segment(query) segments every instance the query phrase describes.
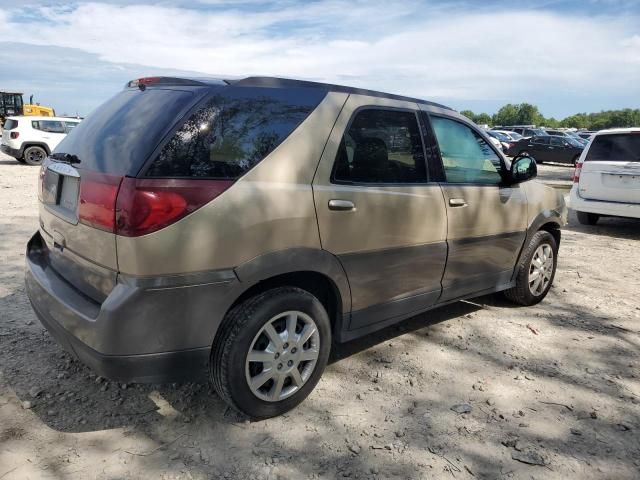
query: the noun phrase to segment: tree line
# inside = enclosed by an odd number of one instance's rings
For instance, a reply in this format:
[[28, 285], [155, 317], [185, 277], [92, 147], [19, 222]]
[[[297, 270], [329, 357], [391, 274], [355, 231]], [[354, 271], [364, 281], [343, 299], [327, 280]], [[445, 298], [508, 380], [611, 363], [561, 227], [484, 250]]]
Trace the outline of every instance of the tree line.
[[478, 124], [499, 125], [526, 125], [533, 124], [537, 126], [577, 128], [591, 130], [599, 130], [609, 128], [640, 127], [640, 109], [632, 109], [610, 110], [593, 113], [578, 113], [559, 120], [552, 117], [546, 118], [540, 112], [537, 106], [526, 103], [519, 104], [509, 104], [505, 105], [492, 115], [485, 113], [476, 114], [470, 110], [464, 110], [460, 112]]

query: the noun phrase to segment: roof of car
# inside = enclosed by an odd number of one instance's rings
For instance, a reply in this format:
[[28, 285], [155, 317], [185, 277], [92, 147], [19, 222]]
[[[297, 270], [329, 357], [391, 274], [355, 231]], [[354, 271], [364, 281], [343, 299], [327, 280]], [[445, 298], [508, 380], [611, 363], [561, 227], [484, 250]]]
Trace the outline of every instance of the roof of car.
[[437, 103], [411, 97], [371, 90], [326, 83], [275, 77], [255, 76], [233, 79], [223, 79], [211, 77], [149, 77], [133, 80], [127, 83], [127, 87], [134, 87], [141, 83], [145, 83], [149, 85], [174, 81], [177, 83], [193, 82], [197, 84], [212, 86], [229, 85], [236, 87], [255, 87], [278, 88], [315, 88], [324, 90], [328, 92], [338, 92], [371, 96], [411, 102], [432, 106], [448, 110], [455, 111], [451, 108]]
[[406, 101], [429, 105], [450, 110], [454, 109], [437, 103], [415, 98], [372, 90], [333, 84], [275, 77], [264, 77], [256, 76], [237, 80], [225, 80], [228, 84], [236, 86], [249, 86], [279, 88], [291, 87], [306, 88], [317, 88], [329, 91], [363, 95]]
[[597, 135], [617, 134], [632, 133], [640, 133], [640, 128], [638, 127], [633, 127], [631, 128], [618, 128], [602, 130], [598, 131], [593, 134]]
[[66, 121], [72, 121], [79, 122], [82, 120], [77, 118], [71, 117], [44, 116], [34, 116], [28, 115], [30, 116], [11, 116], [7, 117], [7, 120], [11, 119], [12, 120], [19, 120], [23, 119], [34, 120], [38, 121], [41, 120]]

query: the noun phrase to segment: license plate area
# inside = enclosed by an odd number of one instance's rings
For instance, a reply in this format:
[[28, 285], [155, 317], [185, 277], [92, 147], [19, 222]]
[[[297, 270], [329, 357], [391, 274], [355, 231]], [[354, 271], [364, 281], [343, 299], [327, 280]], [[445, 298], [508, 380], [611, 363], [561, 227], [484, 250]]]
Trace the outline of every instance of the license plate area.
[[80, 180], [76, 170], [65, 164], [62, 169], [60, 164], [51, 164], [44, 174], [43, 193], [43, 202], [49, 210], [57, 216], [63, 218], [71, 223], [76, 224], [78, 220], [77, 215], [77, 209], [79, 194], [79, 188]]

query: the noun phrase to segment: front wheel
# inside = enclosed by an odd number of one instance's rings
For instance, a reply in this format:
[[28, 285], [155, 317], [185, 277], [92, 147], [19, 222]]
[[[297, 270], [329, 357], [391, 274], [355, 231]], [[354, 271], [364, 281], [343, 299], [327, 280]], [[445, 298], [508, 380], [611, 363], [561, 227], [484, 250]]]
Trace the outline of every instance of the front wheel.
[[518, 267], [515, 286], [503, 293], [508, 299], [516, 303], [527, 306], [536, 304], [543, 300], [551, 287], [556, 272], [558, 247], [555, 238], [547, 231], [538, 231], [531, 239], [522, 255]]
[[292, 287], [282, 287], [268, 291], [246, 300], [231, 310], [224, 319], [219, 336], [213, 344], [210, 364], [211, 380], [217, 392], [230, 406], [252, 418], [262, 419], [280, 415], [294, 408], [308, 396], [320, 379], [329, 357], [331, 341], [331, 326], [326, 310], [317, 298], [304, 290]]

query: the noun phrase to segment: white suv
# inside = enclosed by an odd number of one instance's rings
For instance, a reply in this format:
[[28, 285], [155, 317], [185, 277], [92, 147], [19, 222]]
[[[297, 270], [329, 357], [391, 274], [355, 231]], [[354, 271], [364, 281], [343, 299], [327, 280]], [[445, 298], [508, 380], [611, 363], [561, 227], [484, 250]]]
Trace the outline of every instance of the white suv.
[[16, 116], [6, 118], [3, 128], [0, 150], [22, 162], [32, 165], [40, 165], [44, 159], [48, 156], [73, 127], [80, 123], [79, 119], [59, 117], [27, 116]]
[[576, 166], [570, 197], [570, 207], [576, 211], [579, 222], [583, 224], [594, 225], [601, 216], [610, 216], [640, 218], [640, 128], [604, 130], [597, 132], [583, 152]]

